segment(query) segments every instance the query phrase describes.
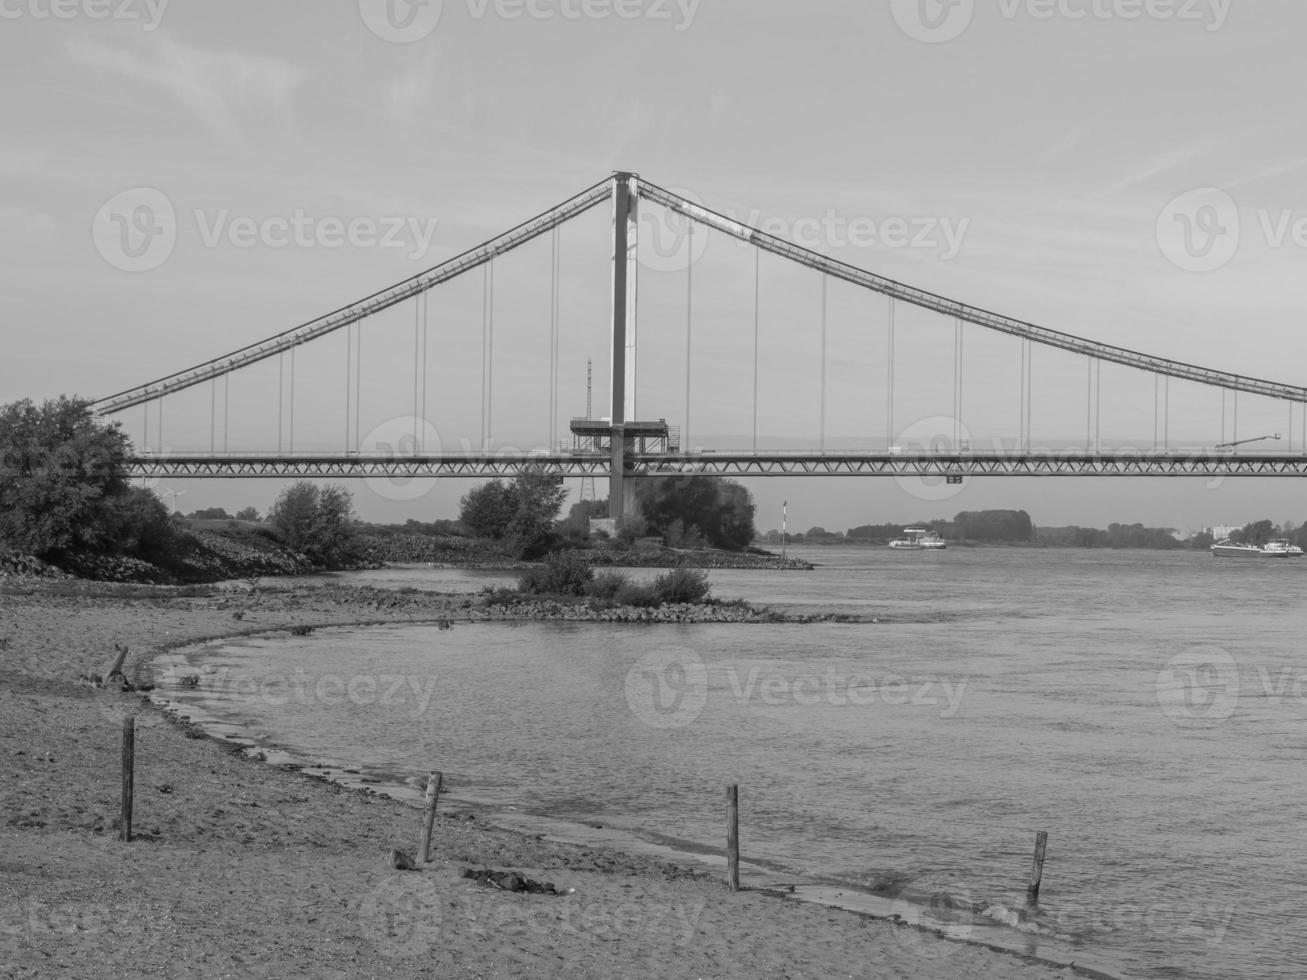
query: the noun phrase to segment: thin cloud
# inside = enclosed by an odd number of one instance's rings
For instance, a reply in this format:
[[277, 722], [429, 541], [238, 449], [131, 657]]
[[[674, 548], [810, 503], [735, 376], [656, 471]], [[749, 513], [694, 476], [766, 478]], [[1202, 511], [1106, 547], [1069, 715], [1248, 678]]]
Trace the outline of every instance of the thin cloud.
[[295, 93], [308, 73], [283, 60], [237, 52], [214, 52], [185, 44], [160, 31], [152, 35], [145, 54], [123, 47], [114, 47], [84, 38], [70, 38], [65, 45], [67, 55], [75, 64], [157, 86], [174, 98], [210, 132], [226, 143], [246, 148], [251, 144], [244, 131], [251, 114], [271, 111], [282, 125], [289, 123]]

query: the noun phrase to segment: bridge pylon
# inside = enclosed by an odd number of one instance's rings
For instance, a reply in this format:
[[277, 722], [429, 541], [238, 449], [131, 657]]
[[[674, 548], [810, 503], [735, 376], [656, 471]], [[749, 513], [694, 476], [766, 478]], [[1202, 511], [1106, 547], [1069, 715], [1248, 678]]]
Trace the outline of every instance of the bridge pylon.
[[633, 477], [628, 468], [627, 458], [632, 450], [632, 439], [626, 434], [626, 423], [635, 418], [636, 319], [635, 315], [638, 250], [638, 176], [625, 172], [615, 172], [613, 176], [613, 247], [611, 345], [611, 464], [609, 484], [609, 517], [620, 520], [625, 514], [634, 512], [635, 504]]

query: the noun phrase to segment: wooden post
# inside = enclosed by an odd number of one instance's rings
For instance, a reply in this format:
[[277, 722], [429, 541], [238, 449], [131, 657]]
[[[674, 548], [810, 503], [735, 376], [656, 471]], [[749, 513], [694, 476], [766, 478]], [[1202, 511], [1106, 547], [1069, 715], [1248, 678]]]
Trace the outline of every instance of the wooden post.
[[134, 729], [135, 715], [129, 714], [123, 719], [122, 738], [122, 776], [121, 799], [120, 838], [123, 842], [131, 842], [131, 835], [134, 781]]
[[129, 651], [129, 647], [124, 644], [115, 644], [116, 655], [112, 665], [104, 678], [104, 682], [106, 686], [114, 675], [122, 673], [123, 665]]
[[1034, 906], [1037, 902], [1042, 880], [1042, 875], [1048, 836], [1047, 832], [1039, 831], [1037, 835], [1034, 855], [1027, 895], [1027, 903]]
[[416, 857], [416, 864], [420, 866], [425, 864], [429, 859], [429, 851], [434, 819], [443, 780], [443, 773], [434, 770], [429, 776], [425, 799], [425, 805], [421, 838]]
[[739, 891], [739, 848], [738, 825], [738, 784], [731, 784], [727, 789], [728, 818], [727, 835], [728, 885], [730, 891], [735, 892]]

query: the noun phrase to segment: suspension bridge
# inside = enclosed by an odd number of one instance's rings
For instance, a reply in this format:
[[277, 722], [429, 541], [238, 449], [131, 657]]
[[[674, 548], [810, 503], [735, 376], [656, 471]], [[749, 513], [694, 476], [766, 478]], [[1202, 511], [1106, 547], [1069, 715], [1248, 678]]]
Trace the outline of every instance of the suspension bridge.
[[[132, 476], [182, 478], [386, 478], [398, 480], [511, 476], [533, 467], [563, 477], [608, 478], [611, 516], [620, 517], [632, 504], [634, 479], [664, 475], [917, 477], [957, 483], [971, 477], [1278, 477], [1307, 475], [1307, 387], [1277, 383], [1113, 346], [1003, 315], [887, 278], [750, 226], [637, 176], [619, 172], [506, 232], [426, 271], [277, 335], [99, 400], [93, 407], [104, 418], [141, 411], [142, 434], [129, 468]], [[693, 236], [723, 237], [752, 252], [752, 298], [731, 297], [744, 330], [727, 344], [740, 369], [738, 382], [714, 375], [707, 383], [751, 410], [752, 431], [733, 446], [689, 446], [695, 324], [721, 310], [696, 310], [695, 249], [685, 249], [683, 271], [642, 259], [641, 214], [652, 209]], [[602, 276], [610, 288], [600, 310], [609, 350], [607, 411], [603, 419], [573, 418], [562, 435], [559, 359], [567, 331], [561, 307], [560, 233], [564, 226], [606, 206], [612, 212], [603, 246], [612, 263]], [[763, 258], [818, 282], [821, 312], [804, 325], [787, 327], [786, 347], [817, 355], [813, 392], [815, 432], [786, 449], [759, 438], [759, 417], [776, 398], [760, 384], [760, 331]], [[496, 305], [496, 262], [537, 240], [549, 244], [550, 290], [525, 330], [540, 341], [532, 370], [549, 383], [533, 395], [516, 382], [496, 387]], [[480, 344], [480, 431], [464, 416], [452, 441], [431, 383], [431, 311], [433, 297], [480, 272], [480, 324], [438, 324], [436, 361], [456, 333], [469, 350]], [[413, 331], [404, 335], [404, 371], [383, 381], [390, 393], [412, 394], [402, 439], [381, 444], [364, 435], [363, 341], [371, 323], [399, 314]], [[880, 306], [875, 372], [863, 371], [850, 390], [861, 408], [841, 408], [830, 393], [832, 291], [845, 289], [845, 301], [867, 297]], [[1033, 439], [1035, 354], [1079, 375], [1078, 392], [1062, 392], [1084, 424], [1073, 445], [1044, 448]], [[920, 385], [897, 352], [912, 340], [923, 314], [933, 319], [933, 374], [951, 377], [952, 403], [936, 406], [934, 428], [924, 437], [904, 425], [904, 392]], [[670, 313], [641, 307], [643, 279], [684, 276], [684, 362], [669, 371], [667, 355], [642, 370], [640, 357], [655, 336], [667, 348]], [[1103, 391], [1104, 365], [1123, 367], [1151, 388], [1151, 410], [1136, 411], [1137, 438], [1109, 442], [1103, 434], [1103, 409], [1115, 402], [1119, 379]], [[1179, 446], [1173, 432], [1172, 385], [1220, 397], [1220, 432], [1199, 448]], [[1021, 367], [1015, 382], [969, 377], [966, 352], [982, 337], [1016, 345]], [[500, 446], [492, 429], [507, 386], [522, 416], [544, 421], [548, 439], [531, 449]], [[1016, 416], [984, 446], [968, 432], [969, 404], [1011, 396], [1015, 386]], [[173, 449], [164, 439], [165, 405], [190, 397], [187, 424], [199, 427], [183, 440], [203, 448]], [[232, 409], [264, 397], [256, 445], [232, 446]], [[1276, 420], [1276, 434], [1238, 438], [1240, 397], [1255, 404], [1259, 429]], [[828, 437], [828, 420], [839, 409], [847, 420], [874, 402], [876, 421], [846, 423], [844, 438]], [[344, 365], [296, 370], [329, 342], [344, 347]], [[641, 419], [637, 413], [637, 387], [656, 391], [659, 417]], [[261, 369], [255, 391], [232, 400], [232, 383]], [[1268, 453], [1260, 444], [1279, 435], [1282, 420], [1288, 450]], [[666, 396], [682, 366], [684, 402]], [[324, 446], [323, 425], [342, 436], [335, 446]], [[951, 337], [951, 370], [938, 370]], [[475, 389], [475, 370], [455, 371]], [[752, 358], [751, 403], [746, 363]]]

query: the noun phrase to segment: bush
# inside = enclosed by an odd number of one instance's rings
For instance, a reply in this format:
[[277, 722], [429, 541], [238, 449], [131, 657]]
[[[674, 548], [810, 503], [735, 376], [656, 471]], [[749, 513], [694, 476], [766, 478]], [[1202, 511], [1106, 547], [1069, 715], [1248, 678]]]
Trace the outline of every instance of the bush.
[[594, 576], [593, 570], [580, 552], [568, 550], [547, 555], [542, 567], [529, 570], [519, 581], [519, 588], [522, 593], [548, 595], [583, 595]]
[[606, 571], [595, 575], [585, 588], [585, 594], [592, 598], [603, 600], [614, 600], [621, 589], [629, 584], [629, 578], [621, 572]]
[[708, 596], [711, 588], [706, 571], [680, 566], [658, 576], [654, 581], [653, 587], [666, 603], [696, 603], [704, 601]]
[[645, 608], [655, 608], [661, 605], [663, 600], [655, 586], [628, 581], [620, 587], [614, 597], [614, 601], [619, 605], [631, 606]]

